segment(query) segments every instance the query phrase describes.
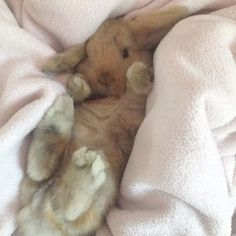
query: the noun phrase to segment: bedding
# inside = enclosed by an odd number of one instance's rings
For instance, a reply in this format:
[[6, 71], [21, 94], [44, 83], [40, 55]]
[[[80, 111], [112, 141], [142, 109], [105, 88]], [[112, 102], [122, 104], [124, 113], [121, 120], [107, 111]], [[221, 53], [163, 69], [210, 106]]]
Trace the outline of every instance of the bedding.
[[236, 68], [235, 64], [236, 48], [236, 0], [171, 0], [105, 0], [101, 1], [55, 0], [46, 1], [32, 0], [5, 1], [1, 0], [0, 5], [0, 187], [0, 236], [10, 236], [15, 230], [14, 218], [17, 208], [18, 191], [27, 157], [27, 151], [31, 138], [30, 134], [58, 94], [65, 93], [64, 85], [67, 76], [49, 77], [40, 71], [41, 66], [50, 56], [68, 47], [86, 40], [106, 18], [119, 16], [132, 17], [155, 8], [166, 8], [177, 5], [185, 5], [193, 14], [203, 10], [208, 14], [192, 16], [180, 22], [170, 31], [157, 48], [154, 55], [155, 82], [153, 90], [149, 98], [146, 117], [138, 132], [133, 150], [122, 180], [118, 204], [109, 213], [105, 224], [96, 235], [130, 236], [134, 235], [197, 236], [224, 236], [231, 235], [231, 221], [236, 202], [235, 189], [236, 119]]

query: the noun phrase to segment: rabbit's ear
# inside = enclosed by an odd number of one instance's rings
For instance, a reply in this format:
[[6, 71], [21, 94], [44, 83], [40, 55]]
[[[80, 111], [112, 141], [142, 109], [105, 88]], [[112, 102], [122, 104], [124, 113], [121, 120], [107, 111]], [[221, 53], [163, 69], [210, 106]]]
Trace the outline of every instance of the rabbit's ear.
[[141, 48], [150, 49], [154, 48], [169, 31], [174, 25], [182, 19], [190, 15], [190, 14], [187, 8], [182, 6], [167, 8], [164, 10], [159, 9], [151, 11], [142, 15], [136, 16], [135, 18], [127, 20], [127, 22], [131, 30], [134, 34], [137, 39], [138, 43]]
[[68, 49], [63, 52], [56, 55], [51, 59], [43, 66], [42, 71], [47, 74], [56, 74], [68, 72], [71, 72], [74, 67], [82, 60], [86, 57], [86, 55], [85, 42], [84, 44], [80, 44], [76, 46], [72, 47]]

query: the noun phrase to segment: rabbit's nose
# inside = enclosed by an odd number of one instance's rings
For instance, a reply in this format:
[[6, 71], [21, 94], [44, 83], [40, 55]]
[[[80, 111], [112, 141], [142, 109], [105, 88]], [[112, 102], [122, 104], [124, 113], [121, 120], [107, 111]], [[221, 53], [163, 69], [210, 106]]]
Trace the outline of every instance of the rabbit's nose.
[[100, 83], [107, 86], [108, 85], [113, 81], [113, 79], [110, 75], [109, 73], [101, 73], [101, 74], [98, 80]]

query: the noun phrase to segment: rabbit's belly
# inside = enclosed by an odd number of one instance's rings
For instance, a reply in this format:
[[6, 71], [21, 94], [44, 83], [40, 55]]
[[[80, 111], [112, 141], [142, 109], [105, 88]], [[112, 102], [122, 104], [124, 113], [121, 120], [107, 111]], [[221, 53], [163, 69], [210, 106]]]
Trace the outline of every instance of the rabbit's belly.
[[101, 104], [96, 106], [93, 104], [92, 106], [86, 104], [86, 106], [82, 107], [76, 111], [75, 116], [75, 123], [73, 129], [73, 137], [76, 142], [80, 145], [84, 145], [94, 147], [100, 147], [104, 145], [111, 145], [113, 141], [110, 138], [109, 131], [113, 128], [109, 128], [112, 123], [112, 116], [114, 113], [114, 109], [108, 108], [110, 109], [105, 109], [108, 107]]

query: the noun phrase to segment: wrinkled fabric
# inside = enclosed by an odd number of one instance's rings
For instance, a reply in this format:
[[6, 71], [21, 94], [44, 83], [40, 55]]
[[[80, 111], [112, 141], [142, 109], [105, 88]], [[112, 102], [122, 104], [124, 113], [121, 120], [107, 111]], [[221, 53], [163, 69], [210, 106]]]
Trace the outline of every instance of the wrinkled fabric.
[[82, 1], [74, 0], [50, 1], [30, 0], [20, 1], [8, 0], [8, 7], [4, 1], [0, 1], [0, 148], [0, 235], [9, 236], [15, 229], [14, 223], [17, 204], [19, 186], [27, 157], [27, 152], [30, 141], [30, 134], [47, 109], [53, 102], [57, 95], [64, 92], [63, 82], [66, 78], [51, 78], [40, 72], [41, 65], [53, 54], [73, 45], [84, 41], [97, 29], [104, 19], [128, 13], [125, 17], [132, 17], [155, 8], [167, 8], [174, 5], [184, 5], [193, 13], [201, 10], [214, 11], [207, 15], [190, 17], [177, 24], [168, 34], [157, 48], [154, 58], [155, 81], [153, 90], [148, 100], [147, 115], [138, 132], [132, 154], [128, 163], [121, 185], [119, 203], [108, 213], [106, 225], [96, 233], [103, 236], [109, 235], [124, 236], [129, 235], [156, 236], [203, 235], [226, 236], [231, 234], [231, 219], [235, 206], [235, 200], [236, 106], [236, 70], [235, 63], [236, 45], [236, 1], [222, 0], [187, 0], [154, 0], [108, 0], [100, 1], [92, 0]]

